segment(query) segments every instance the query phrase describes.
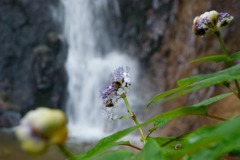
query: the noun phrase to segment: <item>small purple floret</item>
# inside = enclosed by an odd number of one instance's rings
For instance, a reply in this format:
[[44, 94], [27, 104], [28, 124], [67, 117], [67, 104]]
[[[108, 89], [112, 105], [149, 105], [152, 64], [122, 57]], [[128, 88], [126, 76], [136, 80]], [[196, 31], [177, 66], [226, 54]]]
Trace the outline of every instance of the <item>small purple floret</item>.
[[[101, 97], [103, 100], [105, 106], [108, 107], [113, 107], [115, 103], [116, 103], [119, 98], [121, 98], [121, 94], [126, 94], [130, 85], [130, 79], [129, 75], [130, 67], [126, 67], [126, 69], [125, 71], [123, 67], [120, 67], [114, 71], [111, 75], [111, 79], [112, 81], [111, 85], [108, 86], [100, 92]], [[121, 88], [121, 92], [120, 90]]]
[[225, 12], [220, 12], [219, 15], [219, 19], [220, 21], [225, 18], [230, 18], [231, 16], [229, 13]]

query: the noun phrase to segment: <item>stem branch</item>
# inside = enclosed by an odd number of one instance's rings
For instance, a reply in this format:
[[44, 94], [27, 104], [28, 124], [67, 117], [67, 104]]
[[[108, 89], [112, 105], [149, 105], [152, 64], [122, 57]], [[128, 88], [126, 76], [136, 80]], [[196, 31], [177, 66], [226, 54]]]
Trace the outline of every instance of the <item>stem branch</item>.
[[207, 115], [205, 116], [211, 118], [222, 121], [227, 121], [227, 119], [224, 119], [224, 118], [212, 115]]
[[[229, 55], [229, 54], [226, 48], [222, 37], [219, 31], [215, 33], [217, 37], [221, 47], [221, 49], [225, 55]], [[236, 86], [238, 92], [237, 96], [240, 100], [240, 87], [237, 80], [234, 80], [234, 82]], [[225, 60], [225, 65], [226, 63], [227, 67], [231, 67], [232, 66], [231, 62], [228, 61], [227, 63]]]
[[226, 48], [221, 35], [219, 31], [215, 33], [217, 37], [220, 44], [221, 50], [222, 50], [224, 54], [229, 55]]
[[65, 144], [61, 144], [57, 145], [60, 150], [66, 157], [71, 159], [72, 160], [78, 160], [72, 152], [67, 148]]
[[[128, 111], [130, 115], [131, 119], [133, 119], [133, 120], [137, 126], [138, 124], [139, 126], [139, 123], [136, 116], [131, 109], [130, 105], [129, 104], [125, 94], [121, 96], [124, 101]], [[142, 138], [141, 141], [142, 139], [143, 144], [145, 144], [145, 137], [143, 131], [141, 127], [138, 128]]]
[[141, 151], [142, 149], [138, 147], [131, 144], [120, 144], [123, 145], [128, 146], [137, 150]]

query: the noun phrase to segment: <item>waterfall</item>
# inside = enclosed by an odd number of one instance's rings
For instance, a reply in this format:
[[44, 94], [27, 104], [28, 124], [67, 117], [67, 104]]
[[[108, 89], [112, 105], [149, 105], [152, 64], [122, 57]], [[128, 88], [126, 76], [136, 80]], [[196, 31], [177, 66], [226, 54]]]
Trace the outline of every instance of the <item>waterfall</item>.
[[68, 55], [66, 63], [66, 67], [69, 79], [68, 86], [68, 92], [69, 94], [67, 102], [67, 114], [69, 122], [70, 137], [75, 137], [86, 141], [99, 139], [107, 135], [109, 131], [108, 124], [116, 123], [107, 121], [106, 115], [102, 109], [103, 105], [100, 95], [100, 90], [110, 82], [110, 73], [120, 66], [130, 66], [131, 70], [131, 76], [133, 79], [137, 77], [137, 62], [132, 59], [127, 55], [120, 52], [117, 46], [116, 39], [109, 33], [109, 29], [113, 30], [110, 25], [113, 21], [109, 21], [108, 17], [109, 15], [109, 3], [111, 2], [116, 14], [120, 14], [118, 7], [117, 1], [105, 0], [61, 0], [64, 7], [65, 20], [64, 21], [64, 35], [68, 44]]

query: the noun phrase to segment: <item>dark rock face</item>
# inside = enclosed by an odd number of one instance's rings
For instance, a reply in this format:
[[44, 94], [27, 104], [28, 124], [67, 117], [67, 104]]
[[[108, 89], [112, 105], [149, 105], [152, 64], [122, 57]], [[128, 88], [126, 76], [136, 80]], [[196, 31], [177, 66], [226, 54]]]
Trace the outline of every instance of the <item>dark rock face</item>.
[[28, 0], [0, 0], [0, 46], [1, 50], [0, 57], [0, 127], [8, 127], [17, 124], [20, 117], [19, 113], [24, 114], [29, 110], [39, 106], [43, 106], [63, 108], [66, 95], [66, 83], [67, 79], [64, 64], [66, 57], [65, 45], [60, 37], [61, 29], [59, 23], [55, 17], [53, 17], [54, 12], [58, 12], [59, 6], [60, 8], [59, 0], [49, 0], [51, 1], [41, 0], [34, 1]]

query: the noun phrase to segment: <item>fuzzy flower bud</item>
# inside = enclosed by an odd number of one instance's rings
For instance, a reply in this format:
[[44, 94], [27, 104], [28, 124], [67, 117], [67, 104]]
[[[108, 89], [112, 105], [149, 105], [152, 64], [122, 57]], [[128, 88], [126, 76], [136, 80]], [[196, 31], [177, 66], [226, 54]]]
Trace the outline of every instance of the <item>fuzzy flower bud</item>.
[[63, 144], [67, 137], [67, 135], [66, 118], [64, 113], [60, 110], [56, 109], [52, 109], [41, 107], [42, 108], [37, 108], [36, 110], [28, 112], [25, 116], [21, 121], [19, 126], [17, 127], [15, 132], [18, 139], [20, 140], [22, 148], [25, 151], [32, 154], [38, 154], [43, 152], [47, 149], [49, 145], [54, 144]]
[[232, 16], [228, 13], [219, 12], [221, 13], [220, 14], [217, 25], [218, 29], [219, 28], [226, 26], [234, 19], [233, 16]]
[[206, 34], [213, 34], [219, 31], [220, 28], [226, 26], [233, 20], [233, 16], [227, 13], [221, 13], [223, 12], [218, 13], [218, 12], [213, 10], [213, 11], [206, 12], [203, 14], [199, 16], [195, 17], [194, 21], [193, 19], [193, 24], [192, 29], [195, 34], [199, 36], [203, 36]]

